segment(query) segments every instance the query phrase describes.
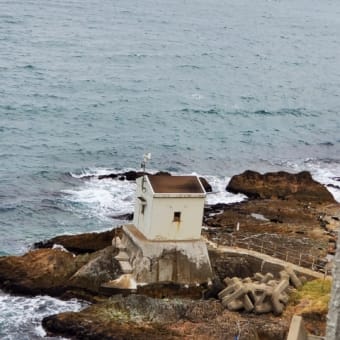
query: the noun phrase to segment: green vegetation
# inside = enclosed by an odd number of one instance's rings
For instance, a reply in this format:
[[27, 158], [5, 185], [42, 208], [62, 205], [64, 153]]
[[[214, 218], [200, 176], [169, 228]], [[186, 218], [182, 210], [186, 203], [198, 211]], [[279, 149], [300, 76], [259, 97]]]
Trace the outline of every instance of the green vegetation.
[[315, 313], [322, 314], [326, 314], [328, 310], [328, 304], [329, 304], [332, 281], [329, 279], [319, 279], [307, 282], [300, 288], [292, 293], [290, 297], [290, 303], [296, 307], [296, 312], [299, 314], [310, 314]]

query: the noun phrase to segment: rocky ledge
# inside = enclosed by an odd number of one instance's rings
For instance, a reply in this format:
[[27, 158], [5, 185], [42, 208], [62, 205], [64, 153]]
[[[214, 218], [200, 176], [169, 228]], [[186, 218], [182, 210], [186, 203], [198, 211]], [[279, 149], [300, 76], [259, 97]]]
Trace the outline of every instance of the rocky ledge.
[[280, 199], [284, 200], [289, 199], [306, 202], [331, 203], [336, 203], [330, 192], [321, 184], [315, 181], [309, 172], [305, 171], [295, 174], [288, 173], [283, 171], [272, 173], [261, 174], [254, 171], [248, 170], [239, 175], [233, 176], [226, 188], [227, 191], [234, 193], [242, 193], [250, 198], [273, 199]]
[[[263, 266], [248, 256], [229, 255], [215, 248], [219, 246], [230, 245], [241, 247], [249, 246], [249, 240], [258, 245], [272, 245], [277, 254], [282, 246], [285, 251], [307, 251], [322, 259], [330, 252], [330, 244], [334, 245], [334, 238], [340, 223], [340, 211], [339, 206], [325, 188], [305, 173], [295, 175], [279, 173], [267, 175], [246, 172], [233, 178], [228, 186], [228, 190], [246, 193], [250, 199], [240, 203], [228, 205], [222, 204], [206, 207], [204, 219], [204, 235], [213, 247], [209, 250], [211, 262], [216, 276], [212, 286], [185, 287], [168, 284], [141, 286], [131, 295], [127, 292], [116, 292], [103, 288], [103, 284], [118, 277], [121, 273], [119, 265], [113, 256], [117, 251], [112, 245], [112, 239], [120, 233], [119, 229], [104, 232], [69, 236], [59, 236], [47, 241], [36, 243], [33, 250], [22, 256], [0, 257], [0, 288], [13, 293], [30, 295], [47, 294], [64, 298], [78, 297], [92, 302], [91, 306], [78, 313], [63, 313], [45, 318], [42, 323], [49, 335], [57, 335], [77, 339], [146, 339], [182, 339], [195, 337], [199, 339], [226, 339], [242, 334], [242, 339], [285, 339], [293, 311], [299, 314], [299, 301], [294, 300], [294, 307], [289, 306], [278, 318], [271, 313], [262, 315], [226, 310], [218, 299], [218, 293], [227, 287], [225, 278], [234, 276], [243, 279], [251, 277]], [[316, 335], [323, 334], [325, 323], [325, 312], [305, 311], [307, 327]], [[306, 302], [301, 299], [301, 306], [306, 310]], [[316, 326], [315, 317], [321, 320]], [[275, 275], [279, 278], [279, 270]]]
[[252, 318], [248, 315], [236, 314], [223, 309], [222, 305], [216, 300], [203, 301], [184, 299], [156, 299], [141, 295], [130, 295], [126, 297], [116, 295], [103, 302], [91, 306], [78, 313], [68, 312], [48, 317], [43, 320], [43, 325], [50, 335], [54, 334], [80, 339], [194, 339], [233, 339], [235, 335], [242, 334], [242, 339], [259, 339], [263, 340], [270, 339], [284, 339], [288, 325], [288, 320], [275, 318], [271, 315], [266, 315], [260, 318]]
[[329, 253], [334, 255], [335, 247], [335, 240], [340, 223], [340, 216], [339, 205], [325, 187], [312, 179], [311, 175], [306, 172], [295, 174], [289, 174], [284, 172], [270, 173], [262, 175], [252, 171], [247, 171], [242, 174], [233, 177], [227, 186], [226, 190], [247, 195], [249, 199], [242, 202], [228, 205], [219, 205], [207, 207], [204, 219], [206, 226], [204, 234], [207, 238], [219, 244], [248, 247], [250, 243], [263, 244], [265, 248], [275, 249], [279, 253], [295, 252], [298, 250], [302, 253], [307, 253], [319, 258], [323, 258]]

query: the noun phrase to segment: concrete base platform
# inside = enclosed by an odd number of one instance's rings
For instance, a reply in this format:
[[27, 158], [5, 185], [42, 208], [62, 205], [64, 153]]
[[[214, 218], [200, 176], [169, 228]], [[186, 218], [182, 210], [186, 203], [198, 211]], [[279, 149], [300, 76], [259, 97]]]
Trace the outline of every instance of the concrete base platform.
[[[151, 241], [145, 238], [143, 234], [133, 225], [125, 225], [123, 228], [123, 236], [120, 242], [123, 250], [127, 253], [131, 267], [130, 278], [139, 285], [154, 283], [172, 283], [191, 286], [210, 282], [213, 276], [206, 244], [203, 240], [181, 241]], [[119, 282], [111, 283], [115, 286]]]

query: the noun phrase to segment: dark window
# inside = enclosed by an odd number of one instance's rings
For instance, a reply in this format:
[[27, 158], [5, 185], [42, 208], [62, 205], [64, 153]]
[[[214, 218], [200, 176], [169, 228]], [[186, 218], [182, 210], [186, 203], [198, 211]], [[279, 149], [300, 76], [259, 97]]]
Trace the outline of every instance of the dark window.
[[145, 200], [146, 199], [140, 196], [139, 198], [138, 196], [139, 201], [141, 205], [141, 213], [144, 214], [147, 203], [147, 201]]
[[181, 220], [181, 212], [174, 212], [174, 215], [173, 222], [180, 222]]

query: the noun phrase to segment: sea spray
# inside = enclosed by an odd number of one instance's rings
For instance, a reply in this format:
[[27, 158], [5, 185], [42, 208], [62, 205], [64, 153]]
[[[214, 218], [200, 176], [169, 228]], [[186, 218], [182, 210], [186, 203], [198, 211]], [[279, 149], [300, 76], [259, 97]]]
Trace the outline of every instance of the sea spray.
[[0, 338], [3, 340], [10, 340], [19, 339], [21, 340], [44, 339], [46, 334], [41, 325], [41, 320], [46, 316], [67, 311], [78, 311], [88, 305], [88, 303], [74, 299], [66, 301], [64, 301], [48, 296], [40, 296], [32, 297], [16, 296], [5, 294], [0, 289]]

